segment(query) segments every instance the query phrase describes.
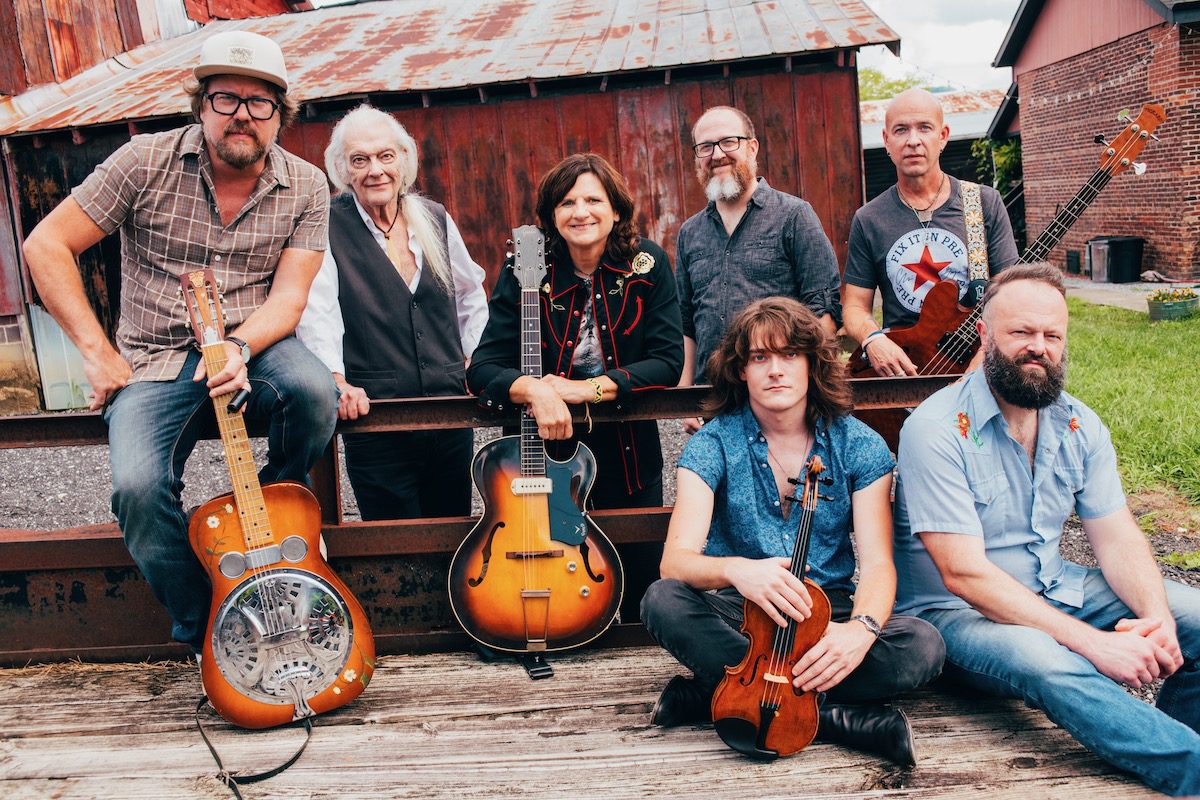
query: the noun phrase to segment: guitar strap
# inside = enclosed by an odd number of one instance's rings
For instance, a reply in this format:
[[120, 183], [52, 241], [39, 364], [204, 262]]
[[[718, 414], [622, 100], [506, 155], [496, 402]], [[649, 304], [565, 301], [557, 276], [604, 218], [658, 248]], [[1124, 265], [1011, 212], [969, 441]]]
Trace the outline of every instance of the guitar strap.
[[982, 296], [990, 276], [988, 260], [987, 240], [982, 207], [980, 186], [976, 183], [960, 180], [959, 182], [967, 239], [968, 263], [968, 280], [967, 295], [962, 302], [965, 307], [975, 307]]
[[280, 774], [291, 766], [300, 758], [311, 738], [312, 732], [311, 716], [301, 720], [306, 732], [306, 738], [298, 750], [284, 763], [268, 771], [247, 775], [237, 775], [226, 770], [220, 757], [201, 724], [200, 712], [208, 702], [208, 696], [202, 694], [196, 709], [196, 724], [203, 741], [213, 757], [219, 769], [217, 779], [227, 786], [237, 800], [243, 800], [238, 785], [256, 783]]

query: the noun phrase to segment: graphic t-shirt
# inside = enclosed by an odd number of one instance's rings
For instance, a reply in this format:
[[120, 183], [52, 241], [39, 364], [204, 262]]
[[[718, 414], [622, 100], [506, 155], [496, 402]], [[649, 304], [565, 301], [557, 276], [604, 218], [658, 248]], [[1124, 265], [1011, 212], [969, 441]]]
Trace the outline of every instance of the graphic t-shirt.
[[[885, 327], [908, 327], [916, 323], [926, 295], [937, 282], [950, 279], [958, 284], [960, 299], [965, 293], [969, 279], [965, 226], [958, 180], [949, 176], [951, 187], [949, 199], [934, 211], [931, 221], [922, 225], [911, 208], [902, 203], [895, 185], [859, 209], [853, 220], [844, 279], [848, 284], [871, 289], [879, 287], [883, 303], [883, 323]], [[989, 273], [994, 274], [1019, 260], [1010, 223], [999, 192], [983, 185], [981, 195], [988, 248]]]

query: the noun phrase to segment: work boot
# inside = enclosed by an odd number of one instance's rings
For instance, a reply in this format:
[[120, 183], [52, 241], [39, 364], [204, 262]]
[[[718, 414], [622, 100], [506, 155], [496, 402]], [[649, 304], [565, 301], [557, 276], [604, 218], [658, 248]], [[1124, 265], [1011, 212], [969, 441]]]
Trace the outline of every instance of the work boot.
[[883, 757], [902, 766], [915, 767], [915, 746], [912, 730], [907, 717], [902, 710], [883, 705], [846, 705], [826, 703], [820, 707], [819, 722], [816, 740], [837, 744]]
[[660, 695], [652, 710], [651, 723], [658, 726], [667, 727], [701, 724], [711, 722], [711, 697], [700, 688], [694, 678], [687, 678], [678, 674], [670, 680]]

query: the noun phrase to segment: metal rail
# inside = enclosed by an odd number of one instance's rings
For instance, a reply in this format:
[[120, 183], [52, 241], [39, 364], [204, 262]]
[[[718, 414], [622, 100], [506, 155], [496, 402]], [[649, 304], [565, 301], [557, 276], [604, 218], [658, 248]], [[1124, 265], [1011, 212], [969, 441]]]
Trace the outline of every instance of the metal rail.
[[[114, 660], [187, 656], [185, 648], [169, 641], [169, 620], [130, 558], [115, 523], [54, 530], [0, 529], [0, 648], [0, 665], [69, 659]], [[466, 646], [467, 640], [454, 623], [446, 602], [445, 577], [449, 558], [474, 524], [472, 517], [363, 522], [343, 520], [336, 447], [330, 446], [312, 473], [314, 489], [323, 510], [323, 532], [332, 565], [368, 609], [380, 653], [433, 651]], [[628, 573], [626, 601], [621, 610], [627, 624], [615, 626], [601, 641], [609, 645], [643, 643], [645, 634], [635, 621], [641, 592], [655, 576], [671, 508], [598, 511], [593, 517], [619, 548]], [[451, 397], [376, 401], [367, 417], [338, 424], [338, 432], [374, 432], [516, 425], [519, 412], [496, 414], [481, 408], [473, 397]], [[107, 429], [98, 413], [63, 413], [0, 418], [0, 448], [106, 445]], [[629, 404], [603, 403], [590, 409], [594, 422], [694, 417], [708, 389], [700, 387], [648, 391]], [[856, 410], [873, 411], [911, 407], [958, 376], [875, 378], [852, 380]], [[251, 426], [251, 435], [264, 435], [264, 429]], [[215, 426], [206, 436], [217, 437]]]

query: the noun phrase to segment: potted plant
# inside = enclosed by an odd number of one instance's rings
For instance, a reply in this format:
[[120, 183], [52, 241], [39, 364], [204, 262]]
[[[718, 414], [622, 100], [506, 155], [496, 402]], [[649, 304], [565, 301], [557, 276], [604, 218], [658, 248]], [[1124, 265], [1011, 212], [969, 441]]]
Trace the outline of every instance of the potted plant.
[[1149, 317], [1150, 321], [1182, 319], [1196, 313], [1200, 301], [1200, 297], [1192, 288], [1183, 287], [1179, 288], [1159, 288], [1147, 295]]

